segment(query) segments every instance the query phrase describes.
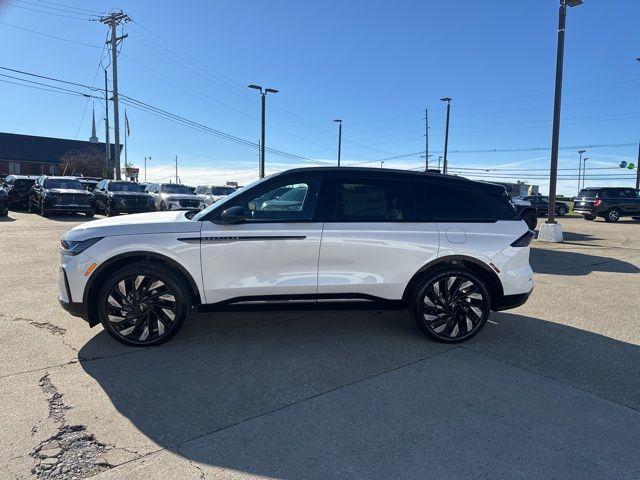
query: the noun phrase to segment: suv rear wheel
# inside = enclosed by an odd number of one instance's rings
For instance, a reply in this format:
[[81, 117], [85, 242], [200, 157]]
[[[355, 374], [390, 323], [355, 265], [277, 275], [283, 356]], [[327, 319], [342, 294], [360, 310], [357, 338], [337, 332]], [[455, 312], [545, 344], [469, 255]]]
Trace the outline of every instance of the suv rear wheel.
[[584, 215], [583, 219], [591, 221], [595, 220], [596, 216], [594, 215]]
[[533, 231], [537, 226], [537, 216], [535, 212], [531, 211], [524, 215], [522, 218], [525, 222], [527, 225], [529, 229]]
[[559, 216], [563, 216], [567, 214], [567, 209], [566, 207], [561, 205], [558, 209], [557, 213]]
[[620, 216], [620, 212], [617, 208], [613, 208], [608, 211], [607, 212], [605, 216], [605, 221], [610, 223], [619, 221]]
[[477, 276], [470, 271], [454, 268], [436, 271], [424, 277], [414, 290], [412, 301], [412, 313], [418, 325], [425, 334], [439, 341], [453, 343], [466, 340], [477, 334], [485, 324], [490, 312], [490, 297], [484, 282]]
[[112, 337], [124, 344], [136, 346], [149, 346], [161, 344], [173, 337], [181, 329], [190, 309], [190, 296], [185, 281], [164, 265], [144, 262], [138, 262], [118, 270], [109, 276], [100, 289], [97, 296], [97, 306], [99, 318], [104, 328]]

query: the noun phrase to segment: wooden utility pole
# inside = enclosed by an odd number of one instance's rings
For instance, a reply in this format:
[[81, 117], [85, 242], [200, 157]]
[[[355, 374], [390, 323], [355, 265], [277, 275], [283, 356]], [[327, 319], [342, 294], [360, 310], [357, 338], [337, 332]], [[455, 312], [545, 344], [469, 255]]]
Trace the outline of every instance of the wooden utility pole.
[[109, 26], [111, 30], [111, 38], [106, 42], [111, 45], [112, 61], [112, 73], [113, 91], [114, 113], [114, 126], [115, 156], [114, 160], [115, 178], [121, 180], [120, 155], [120, 136], [119, 113], [117, 64], [118, 42], [126, 38], [127, 34], [118, 37], [116, 31], [116, 27], [131, 20], [129, 16], [121, 11], [112, 13], [108, 15], [100, 17], [100, 22]]

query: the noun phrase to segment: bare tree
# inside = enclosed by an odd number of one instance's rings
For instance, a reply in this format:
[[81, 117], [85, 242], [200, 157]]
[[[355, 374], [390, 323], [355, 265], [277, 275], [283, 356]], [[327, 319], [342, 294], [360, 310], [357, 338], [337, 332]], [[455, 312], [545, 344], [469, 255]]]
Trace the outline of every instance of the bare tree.
[[104, 154], [92, 148], [86, 148], [82, 150], [73, 150], [68, 152], [60, 158], [62, 165], [62, 171], [63, 175], [73, 175], [105, 178], [107, 173], [105, 167]]

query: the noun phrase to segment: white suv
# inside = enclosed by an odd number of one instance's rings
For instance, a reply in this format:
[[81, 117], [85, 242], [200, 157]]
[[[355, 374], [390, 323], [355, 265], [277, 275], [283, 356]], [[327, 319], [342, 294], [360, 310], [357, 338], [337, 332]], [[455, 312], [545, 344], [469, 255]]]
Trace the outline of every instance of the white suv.
[[348, 167], [296, 169], [270, 176], [222, 199], [201, 212], [168, 211], [97, 220], [77, 226], [62, 236], [59, 301], [66, 310], [87, 320], [91, 327], [101, 323], [114, 338], [131, 346], [160, 344], [176, 334], [191, 311], [249, 308], [335, 308], [337, 301], [355, 308], [408, 307], [423, 332], [440, 341], [455, 342], [470, 338], [483, 327], [491, 310], [513, 309], [526, 301], [533, 287], [528, 248], [533, 234], [516, 214], [503, 187], [438, 174]]

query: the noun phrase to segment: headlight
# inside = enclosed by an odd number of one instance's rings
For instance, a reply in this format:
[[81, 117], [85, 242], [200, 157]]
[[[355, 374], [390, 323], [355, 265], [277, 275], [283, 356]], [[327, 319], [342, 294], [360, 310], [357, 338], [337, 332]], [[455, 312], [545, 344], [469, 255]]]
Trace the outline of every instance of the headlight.
[[73, 241], [61, 240], [61, 244], [60, 248], [62, 254], [75, 256], [81, 253], [104, 237], [97, 237], [81, 241]]

